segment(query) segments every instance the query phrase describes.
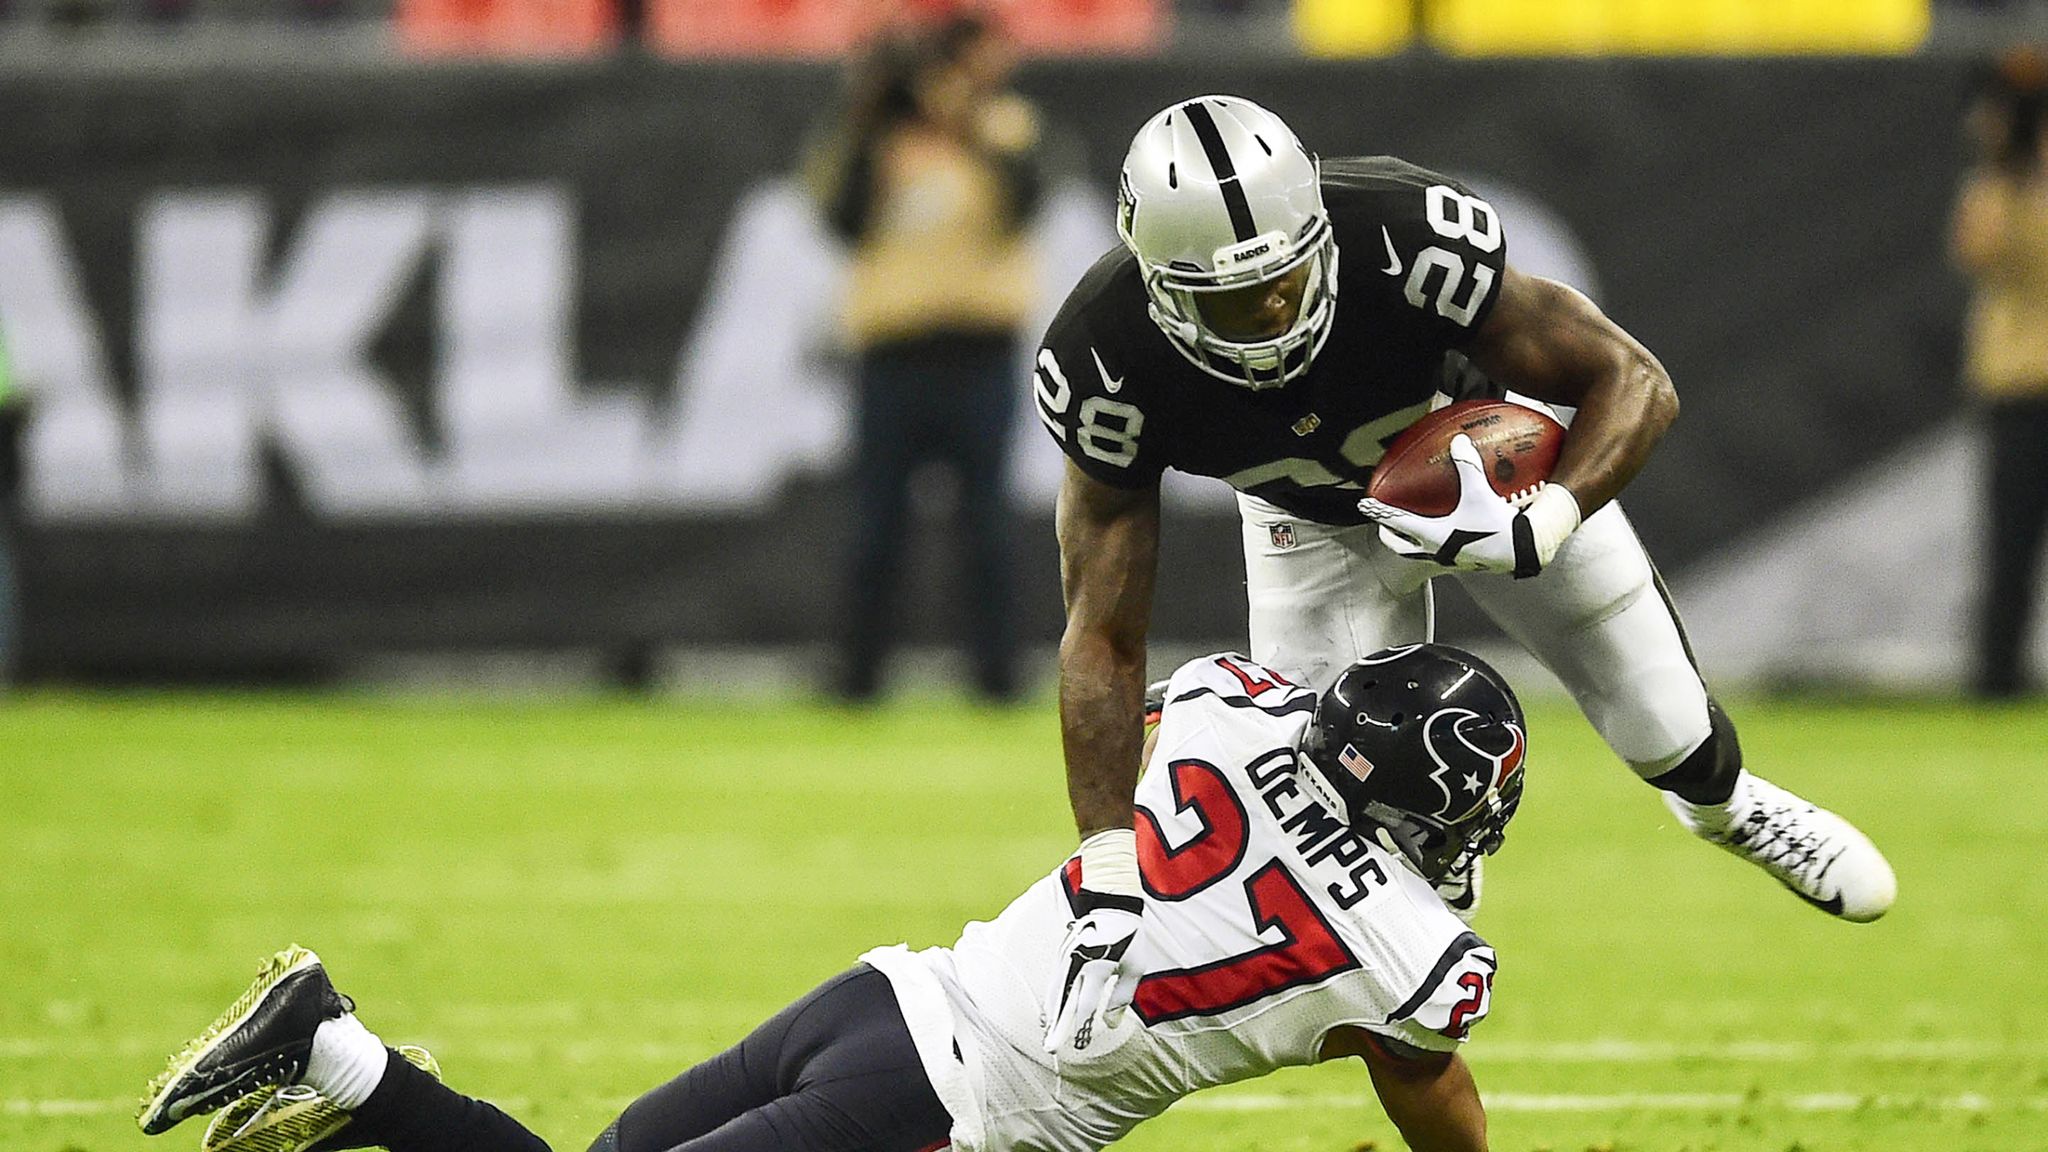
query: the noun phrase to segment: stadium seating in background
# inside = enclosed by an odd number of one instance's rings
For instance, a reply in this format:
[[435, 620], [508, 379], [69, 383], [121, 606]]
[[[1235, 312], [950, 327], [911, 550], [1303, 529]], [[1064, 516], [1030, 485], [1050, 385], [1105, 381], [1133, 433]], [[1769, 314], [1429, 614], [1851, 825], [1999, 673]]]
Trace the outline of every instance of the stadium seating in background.
[[[865, 0], [646, 0], [647, 42], [656, 51], [683, 56], [838, 56], [865, 42], [879, 22], [893, 12], [906, 16], [933, 15], [963, 6], [951, 0], [911, 0], [888, 6]], [[1142, 52], [1160, 43], [1165, 27], [1164, 0], [1009, 0], [991, 5], [1018, 46], [1029, 52]]]
[[1296, 0], [1293, 10], [1293, 30], [1302, 50], [1314, 56], [1352, 56], [1381, 55], [1398, 52], [1410, 45], [1414, 32], [1414, 5], [1411, 0]]
[[1928, 35], [1931, 19], [1931, 0], [1431, 0], [1427, 6], [1430, 40], [1441, 50], [1464, 55], [1651, 54], [1904, 53], [1917, 49]]
[[1010, 5], [1005, 12], [1005, 25], [1015, 42], [1027, 52], [1079, 52], [1137, 53], [1155, 50], [1163, 40], [1167, 23], [1163, 0], [1031, 0]]
[[592, 54], [610, 49], [620, 41], [619, 0], [396, 0], [396, 21], [401, 42], [408, 51], [426, 54], [561, 55]]
[[873, 23], [872, 6], [846, 0], [646, 0], [646, 43], [657, 51], [683, 55], [756, 56], [824, 56], [841, 54], [865, 39]]

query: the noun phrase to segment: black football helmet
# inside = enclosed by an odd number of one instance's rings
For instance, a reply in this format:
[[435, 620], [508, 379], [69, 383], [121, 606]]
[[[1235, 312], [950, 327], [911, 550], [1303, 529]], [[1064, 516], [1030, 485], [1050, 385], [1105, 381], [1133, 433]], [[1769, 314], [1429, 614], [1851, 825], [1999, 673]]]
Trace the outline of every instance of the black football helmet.
[[1522, 710], [1511, 689], [1495, 671], [1470, 653], [1440, 644], [1422, 644], [1381, 650], [1349, 666], [1322, 696], [1300, 751], [1343, 807], [1339, 817], [1371, 831], [1386, 846], [1401, 853], [1424, 877], [1435, 882], [1465, 864], [1473, 853], [1490, 854], [1498, 848], [1522, 795], [1526, 734]]

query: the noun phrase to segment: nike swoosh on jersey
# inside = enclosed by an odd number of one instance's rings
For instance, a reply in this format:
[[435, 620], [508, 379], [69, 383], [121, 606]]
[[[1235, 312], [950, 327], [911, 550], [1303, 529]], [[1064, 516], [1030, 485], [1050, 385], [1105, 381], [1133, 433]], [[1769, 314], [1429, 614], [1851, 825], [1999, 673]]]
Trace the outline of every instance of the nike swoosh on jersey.
[[1386, 227], [1382, 225], [1382, 234], [1390, 264], [1382, 270], [1388, 276], [1398, 276], [1402, 271], [1402, 263], [1395, 249], [1389, 232]]
[[1106, 368], [1097, 351], [1091, 346], [1091, 355], [1107, 392], [1113, 394], [1119, 392], [1124, 382], [1123, 378], [1112, 377]]

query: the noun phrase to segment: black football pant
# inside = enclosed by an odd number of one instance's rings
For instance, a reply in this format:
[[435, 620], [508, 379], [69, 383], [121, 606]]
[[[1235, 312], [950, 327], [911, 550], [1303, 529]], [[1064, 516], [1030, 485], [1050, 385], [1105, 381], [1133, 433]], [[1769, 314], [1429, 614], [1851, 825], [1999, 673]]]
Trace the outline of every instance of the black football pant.
[[[948, 1144], [952, 1119], [930, 1086], [886, 976], [864, 964], [832, 978], [764, 1023], [740, 1043], [640, 1097], [600, 1135], [590, 1152], [931, 1152]], [[550, 1152], [547, 1144], [514, 1119], [489, 1104], [462, 1095], [393, 1055], [380, 1085], [342, 1133], [350, 1144], [378, 1143], [396, 1152]]]
[[911, 545], [911, 482], [916, 471], [928, 465], [944, 466], [958, 480], [960, 541], [964, 549], [964, 578], [943, 582], [965, 620], [977, 691], [990, 698], [1008, 698], [1017, 690], [1011, 585], [1013, 516], [1007, 483], [1014, 407], [1016, 341], [1010, 336], [954, 333], [870, 349], [859, 361], [855, 434], [853, 538], [841, 609], [842, 694], [856, 700], [871, 697], [879, 686], [883, 661], [891, 644], [906, 550]]
[[2048, 396], [1990, 403], [1982, 415], [1987, 434], [1988, 464], [1987, 571], [1978, 622], [1976, 690], [1986, 696], [2013, 696], [2026, 690], [2025, 648], [2031, 637], [2032, 614], [2038, 587], [2044, 532], [2048, 532]]

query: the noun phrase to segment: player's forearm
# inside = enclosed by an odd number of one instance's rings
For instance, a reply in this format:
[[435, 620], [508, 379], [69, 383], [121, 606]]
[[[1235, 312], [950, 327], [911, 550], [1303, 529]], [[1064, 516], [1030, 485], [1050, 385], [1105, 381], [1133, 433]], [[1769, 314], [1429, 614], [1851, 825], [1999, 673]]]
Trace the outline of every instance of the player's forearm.
[[1158, 487], [1126, 491], [1095, 482], [1069, 463], [1056, 514], [1067, 622], [1060, 649], [1060, 709], [1070, 802], [1083, 840], [1100, 831], [1132, 827], [1134, 794], [1142, 746], [1143, 678], [1159, 536]]
[[1675, 388], [1661, 364], [1649, 352], [1624, 334], [1607, 369], [1587, 388], [1551, 480], [1567, 488], [1576, 499], [1582, 514], [1588, 516], [1616, 497], [1639, 472], [1679, 411]]
[[1133, 798], [1142, 751], [1142, 709], [1145, 664], [1142, 638], [1135, 645], [1070, 625], [1060, 649], [1060, 713], [1069, 797], [1078, 830], [1083, 839], [1105, 829], [1133, 826]]
[[1414, 1152], [1487, 1152], [1485, 1115], [1476, 1086], [1463, 1059], [1453, 1056], [1447, 1063], [1435, 1069], [1401, 1066], [1384, 1061], [1368, 1061], [1376, 1090], [1387, 1113]]
[[1518, 392], [1578, 410], [1551, 480], [1571, 492], [1580, 514], [1588, 516], [1614, 498], [1643, 467], [1655, 445], [1678, 413], [1678, 398], [1669, 376], [1654, 355], [1577, 290], [1556, 282], [1521, 274], [1510, 267], [1504, 276], [1497, 305], [1468, 351], [1473, 363], [1493, 379]]

